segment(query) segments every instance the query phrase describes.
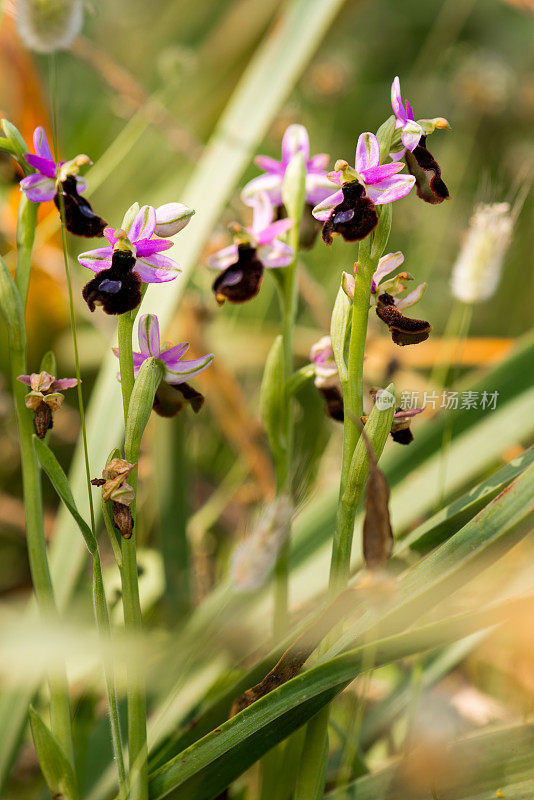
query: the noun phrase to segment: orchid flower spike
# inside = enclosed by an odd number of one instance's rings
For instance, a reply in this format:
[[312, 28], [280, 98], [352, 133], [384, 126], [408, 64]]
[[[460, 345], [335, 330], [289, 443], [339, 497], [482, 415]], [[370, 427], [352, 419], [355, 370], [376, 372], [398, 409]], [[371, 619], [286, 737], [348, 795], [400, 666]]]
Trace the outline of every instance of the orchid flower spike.
[[330, 335], [325, 335], [313, 345], [310, 351], [310, 360], [314, 367], [315, 373], [314, 383], [325, 401], [325, 409], [328, 416], [337, 421], [344, 422], [344, 408], [341, 384], [333, 352]]
[[194, 212], [181, 204], [168, 204], [157, 209], [148, 205], [141, 207], [136, 202], [125, 214], [119, 229], [105, 228], [104, 235], [109, 242], [108, 246], [81, 253], [78, 259], [82, 265], [96, 273], [95, 277], [84, 286], [83, 296], [92, 312], [96, 305], [102, 305], [106, 314], [120, 314], [138, 307], [142, 298], [142, 283], [158, 283], [174, 280], [181, 269], [175, 261], [162, 253], [173, 246], [173, 241], [160, 237], [178, 232], [188, 223]]
[[324, 222], [322, 237], [326, 244], [332, 244], [334, 235], [342, 235], [345, 241], [360, 241], [372, 232], [378, 223], [378, 215], [374, 206], [393, 202], [407, 195], [415, 183], [415, 178], [410, 175], [398, 175], [405, 165], [399, 162], [380, 165], [380, 148], [376, 136], [371, 133], [362, 133], [359, 138], [356, 149], [355, 164], [354, 170], [344, 161], [337, 161], [335, 171], [329, 174], [330, 181], [341, 185], [340, 189], [315, 206], [312, 212], [315, 218]]
[[18, 376], [17, 379], [32, 389], [25, 397], [25, 406], [34, 412], [34, 425], [38, 438], [43, 439], [49, 429], [53, 428], [53, 415], [62, 405], [65, 396], [60, 391], [77, 386], [78, 381], [74, 378], [70, 379], [66, 378], [58, 379], [44, 371], [39, 373]]
[[69, 161], [55, 162], [44, 129], [38, 126], [34, 132], [33, 138], [35, 154], [25, 153], [25, 161], [37, 171], [20, 180], [20, 188], [33, 203], [46, 202], [52, 200], [61, 214], [63, 205], [64, 209], [65, 227], [73, 234], [90, 238], [102, 236], [107, 223], [94, 212], [90, 204], [80, 193], [86, 190], [86, 183], [78, 174], [81, 167], [92, 163], [86, 155], [79, 155]]
[[211, 268], [223, 270], [215, 280], [212, 286], [218, 305], [222, 305], [226, 300], [232, 303], [240, 303], [248, 301], [257, 295], [261, 286], [264, 268], [273, 268], [284, 267], [290, 264], [294, 256], [293, 249], [278, 238], [292, 227], [294, 223], [292, 219], [288, 218], [273, 221], [274, 208], [267, 194], [263, 192], [253, 198], [253, 219], [251, 227], [242, 229], [236, 225], [234, 236], [234, 244], [224, 248], [212, 255], [206, 264]]
[[[138, 333], [140, 352], [133, 352], [134, 373], [136, 377], [142, 364], [147, 358], [153, 357], [160, 361], [164, 370], [164, 375], [155, 396], [153, 408], [160, 416], [169, 417], [178, 414], [185, 404], [190, 404], [194, 412], [198, 413], [204, 402], [203, 396], [192, 387], [187, 382], [205, 370], [210, 364], [215, 356], [211, 353], [193, 360], [184, 360], [184, 356], [189, 347], [188, 342], [183, 342], [173, 347], [161, 345], [159, 323], [156, 315], [147, 314], [140, 317], [138, 328]], [[113, 352], [118, 357], [118, 349], [114, 347]]]
[[396, 119], [397, 136], [394, 138], [391, 156], [394, 161], [405, 157], [409, 172], [416, 178], [416, 190], [419, 197], [425, 201], [432, 204], [440, 203], [449, 196], [449, 192], [441, 177], [441, 170], [438, 164], [426, 147], [426, 137], [437, 129], [445, 129], [450, 127], [446, 119], [441, 117], [415, 121], [413, 111], [408, 101], [403, 105], [399, 80], [397, 76], [392, 83], [391, 92], [391, 103]]
[[310, 157], [310, 146], [308, 132], [304, 126], [297, 124], [292, 124], [286, 129], [282, 141], [282, 156], [280, 161], [263, 155], [256, 156], [255, 163], [266, 172], [247, 183], [242, 192], [242, 200], [248, 205], [253, 205], [254, 199], [258, 194], [266, 193], [273, 206], [279, 206], [283, 205], [282, 194], [282, 185], [286, 170], [291, 160], [297, 153], [301, 153], [305, 161], [306, 167], [306, 202], [313, 206], [325, 198], [332, 191], [326, 173], [330, 157], [326, 154], [318, 154]]

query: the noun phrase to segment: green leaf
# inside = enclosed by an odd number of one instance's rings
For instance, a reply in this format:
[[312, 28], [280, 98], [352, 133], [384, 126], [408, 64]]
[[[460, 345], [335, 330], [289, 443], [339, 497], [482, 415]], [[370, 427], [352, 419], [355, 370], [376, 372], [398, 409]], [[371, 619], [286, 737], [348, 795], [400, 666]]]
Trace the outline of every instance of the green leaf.
[[9, 341], [11, 348], [19, 351], [24, 351], [26, 343], [26, 339], [24, 317], [23, 309], [19, 293], [7, 266], [0, 256], [0, 310], [8, 331]]
[[157, 359], [152, 357], [145, 359], [138, 372], [131, 395], [125, 433], [125, 458], [135, 464], [138, 458], [143, 434], [151, 414], [155, 395], [158, 387], [163, 377], [163, 367]]
[[346, 359], [347, 344], [350, 333], [350, 325], [352, 304], [342, 287], [340, 287], [335, 301], [332, 313], [330, 332], [332, 347], [335, 361], [340, 379], [343, 385], [348, 379], [348, 369]]
[[78, 796], [75, 776], [71, 766], [60, 745], [34, 708], [30, 705], [29, 714], [31, 731], [41, 770], [53, 798], [63, 797], [67, 800], [75, 800]]
[[83, 536], [89, 552], [94, 555], [98, 552], [97, 543], [92, 531], [77, 509], [67, 477], [52, 451], [44, 442], [34, 435], [33, 438], [33, 443], [36, 454], [41, 465], [47, 474], [58, 495], [65, 505], [76, 522]]
[[395, 130], [396, 118], [393, 114], [378, 128], [376, 135], [380, 148], [381, 159], [380, 163], [385, 163], [389, 157], [389, 154], [393, 137]]
[[260, 398], [260, 408], [263, 421], [275, 462], [282, 457], [286, 449], [284, 417], [285, 411], [285, 377], [283, 343], [282, 335], [278, 335], [275, 339], [268, 354], [262, 380]]

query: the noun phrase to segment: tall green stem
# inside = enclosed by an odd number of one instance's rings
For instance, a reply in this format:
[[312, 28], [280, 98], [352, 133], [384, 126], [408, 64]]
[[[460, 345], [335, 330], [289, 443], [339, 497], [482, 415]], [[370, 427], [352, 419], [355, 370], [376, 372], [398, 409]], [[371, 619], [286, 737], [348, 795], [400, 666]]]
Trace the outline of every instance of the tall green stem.
[[[130, 800], [148, 800], [147, 738], [146, 725], [146, 692], [142, 676], [137, 665], [131, 661], [127, 668], [127, 693], [130, 778]], [[123, 599], [124, 622], [126, 631], [134, 636], [138, 635], [142, 627], [142, 619], [140, 603], [136, 551], [136, 542], [137, 534], [134, 527], [134, 533], [130, 539], [121, 539], [122, 561], [121, 576]], [[132, 351], [132, 332], [135, 314], [128, 312], [119, 317], [118, 336], [120, 371], [125, 423], [127, 419], [131, 395], [134, 383], [134, 373]], [[137, 462], [139, 455], [139, 443], [135, 443], [135, 449], [125, 448], [125, 458], [133, 463]], [[130, 473], [129, 481], [135, 491], [137, 487], [137, 468]], [[135, 522], [135, 500], [130, 507]]]
[[19, 292], [23, 308], [25, 308], [26, 304], [30, 277], [32, 252], [35, 238], [37, 219], [37, 215], [39, 204], [31, 201], [23, 193], [20, 200], [17, 218], [16, 240], [17, 248], [17, 263], [15, 277], [15, 283]]

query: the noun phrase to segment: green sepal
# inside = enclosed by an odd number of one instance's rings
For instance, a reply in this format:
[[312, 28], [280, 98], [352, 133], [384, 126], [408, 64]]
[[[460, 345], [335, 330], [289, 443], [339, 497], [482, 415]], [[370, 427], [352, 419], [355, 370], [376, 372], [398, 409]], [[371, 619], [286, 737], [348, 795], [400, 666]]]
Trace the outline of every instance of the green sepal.
[[300, 222], [305, 201], [306, 189], [305, 185], [306, 181], [306, 164], [301, 152], [297, 152], [291, 159], [286, 169], [282, 185], [282, 199], [288, 216], [294, 220], [296, 225]]
[[334, 358], [342, 384], [348, 380], [348, 368], [346, 359], [347, 351], [347, 346], [350, 334], [351, 322], [351, 314], [352, 302], [347, 296], [342, 286], [340, 286], [334, 305], [332, 312], [330, 334]]
[[164, 371], [162, 363], [152, 356], [143, 362], [134, 383], [129, 405], [129, 411], [126, 424], [125, 439], [125, 458], [133, 464], [137, 461], [140, 449], [141, 440], [152, 410], [155, 394], [163, 376]]
[[376, 135], [379, 144], [381, 157], [381, 163], [384, 164], [389, 157], [395, 130], [396, 118], [393, 114], [378, 128]]
[[[379, 460], [390, 432], [395, 411], [396, 397], [394, 384], [390, 383], [382, 393], [382, 398], [388, 397], [387, 405], [378, 399], [370, 413], [364, 428], [366, 434], [375, 454], [377, 461]], [[367, 450], [364, 439], [361, 435], [354, 451], [348, 473], [346, 485], [342, 500], [344, 504], [351, 505], [353, 498], [360, 496], [361, 489], [367, 478], [369, 470], [369, 463]]]
[[83, 536], [89, 552], [94, 556], [97, 552], [97, 542], [91, 529], [80, 514], [78, 510], [66, 475], [51, 449], [41, 440], [35, 435], [33, 435], [33, 445], [38, 459], [42, 467], [48, 476], [56, 492], [76, 522]]
[[19, 292], [3, 259], [0, 256], [0, 312], [5, 322], [8, 332], [10, 348], [19, 351], [25, 351], [26, 339], [24, 317], [24, 312]]
[[29, 150], [22, 136], [17, 128], [7, 119], [2, 119], [0, 123], [8, 143], [9, 151], [13, 157], [17, 160], [26, 175], [32, 174], [35, 170], [26, 161], [25, 157]]
[[263, 375], [260, 394], [260, 404], [261, 414], [275, 462], [283, 455], [287, 446], [284, 433], [285, 394], [285, 380], [283, 342], [282, 336], [278, 335], [275, 339], [268, 354]]
[[121, 224], [121, 228], [128, 235], [131, 226], [135, 217], [140, 209], [140, 206], [138, 202], [134, 202], [128, 209], [125, 213]]
[[377, 262], [386, 250], [390, 234], [392, 219], [392, 204], [388, 203], [378, 207], [379, 215], [379, 222], [375, 230], [372, 235], [372, 241], [370, 255], [372, 261]]
[[34, 744], [43, 776], [53, 798], [60, 797], [66, 800], [77, 800], [78, 796], [74, 772], [68, 758], [52, 733], [34, 708], [30, 705], [29, 712], [30, 725]]
[[50, 375], [57, 377], [57, 364], [55, 355], [53, 351], [49, 349], [43, 356], [41, 360], [40, 365], [39, 372], [46, 372]]

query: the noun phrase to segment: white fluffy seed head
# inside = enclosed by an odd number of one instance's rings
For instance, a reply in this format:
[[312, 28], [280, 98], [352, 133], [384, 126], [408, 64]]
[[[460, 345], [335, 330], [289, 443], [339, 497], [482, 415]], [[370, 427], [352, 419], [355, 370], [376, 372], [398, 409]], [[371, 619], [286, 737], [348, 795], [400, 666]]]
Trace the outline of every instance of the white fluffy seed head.
[[83, 23], [83, 0], [17, 0], [15, 10], [18, 30], [23, 41], [28, 48], [41, 53], [50, 53], [55, 51], [69, 48], [76, 37], [80, 33]]
[[490, 298], [496, 290], [500, 279], [504, 258], [510, 243], [514, 221], [509, 203], [496, 203], [494, 204], [480, 205], [476, 208], [463, 241], [462, 247], [454, 267], [451, 282], [452, 293], [458, 299], [466, 303], [475, 303], [482, 302]]

